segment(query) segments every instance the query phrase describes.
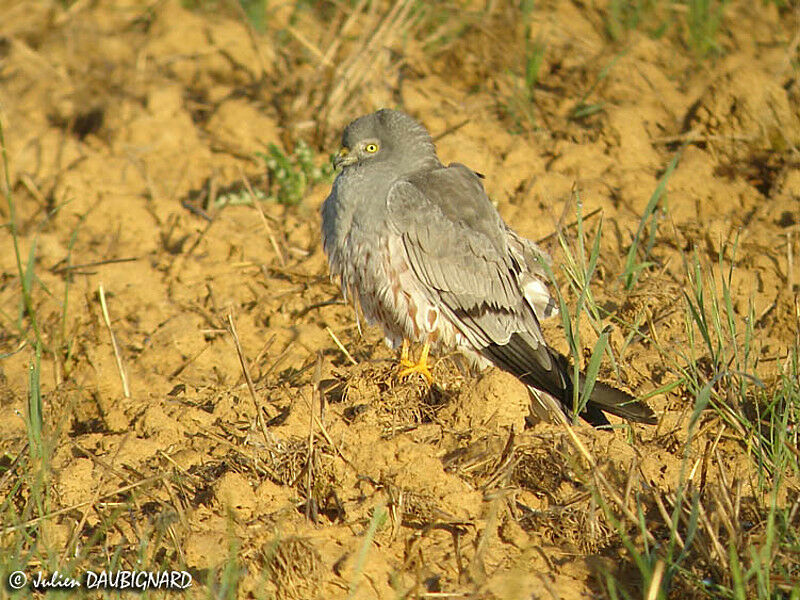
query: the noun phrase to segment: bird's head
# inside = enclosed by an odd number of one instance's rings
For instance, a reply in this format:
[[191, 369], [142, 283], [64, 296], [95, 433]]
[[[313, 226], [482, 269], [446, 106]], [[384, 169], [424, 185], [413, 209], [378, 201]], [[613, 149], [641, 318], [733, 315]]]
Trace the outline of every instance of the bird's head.
[[348, 124], [343, 134], [341, 149], [334, 159], [334, 167], [344, 169], [353, 165], [387, 165], [401, 175], [427, 166], [440, 164], [436, 155], [432, 139], [426, 129], [411, 117], [399, 111], [383, 109], [361, 117]]

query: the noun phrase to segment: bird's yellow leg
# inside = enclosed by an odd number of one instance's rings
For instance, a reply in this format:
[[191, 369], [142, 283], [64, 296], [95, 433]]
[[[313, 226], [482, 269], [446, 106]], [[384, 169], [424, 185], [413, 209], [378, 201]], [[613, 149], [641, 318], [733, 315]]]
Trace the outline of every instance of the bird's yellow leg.
[[400, 367], [406, 368], [414, 365], [413, 361], [409, 360], [409, 351], [410, 343], [407, 338], [403, 338], [400, 360]]
[[401, 353], [400, 365], [404, 368], [398, 373], [398, 378], [404, 378], [416, 373], [420, 375], [426, 380], [429, 385], [433, 382], [433, 377], [428, 364], [428, 359], [430, 347], [429, 342], [425, 342], [418, 362], [409, 359], [409, 342], [404, 338]]

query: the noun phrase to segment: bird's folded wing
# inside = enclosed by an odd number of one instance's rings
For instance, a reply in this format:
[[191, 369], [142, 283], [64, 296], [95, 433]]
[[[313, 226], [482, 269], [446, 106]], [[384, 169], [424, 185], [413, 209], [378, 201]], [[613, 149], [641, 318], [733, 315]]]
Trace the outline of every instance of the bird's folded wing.
[[[469, 342], [473, 348], [497, 366], [512, 373], [532, 388], [548, 393], [560, 403], [565, 413], [570, 413], [574, 389], [567, 360], [550, 350], [544, 340], [537, 314], [553, 314], [547, 287], [542, 281], [536, 246], [511, 232], [493, 208], [477, 176], [466, 167], [452, 165], [399, 181], [391, 189], [387, 199], [388, 217], [391, 234], [400, 236], [410, 270], [417, 279], [418, 286]], [[652, 411], [627, 394], [597, 381], [592, 398], [580, 415], [595, 425], [608, 424], [604, 410], [626, 418], [647, 423], [656, 421]], [[579, 376], [579, 385], [583, 387], [583, 376]]]
[[389, 221], [393, 233], [401, 237], [410, 268], [429, 295], [429, 299], [437, 305], [479, 352], [490, 346], [506, 346], [513, 336], [522, 336], [530, 349], [542, 348], [537, 360], [546, 371], [553, 369], [536, 315], [521, 286], [521, 279], [528, 276], [526, 265], [509, 250], [508, 229], [486, 196], [479, 178], [470, 170], [459, 164], [422, 173], [396, 183], [390, 191], [387, 201]]

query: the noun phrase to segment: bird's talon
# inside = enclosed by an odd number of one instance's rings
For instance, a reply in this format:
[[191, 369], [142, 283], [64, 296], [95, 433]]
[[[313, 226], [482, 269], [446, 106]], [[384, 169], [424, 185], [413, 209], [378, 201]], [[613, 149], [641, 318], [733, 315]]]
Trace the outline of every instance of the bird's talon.
[[398, 379], [404, 379], [414, 374], [418, 374], [424, 378], [429, 386], [433, 381], [433, 376], [428, 365], [429, 346], [426, 342], [424, 346], [418, 362], [411, 361], [409, 350], [409, 342], [404, 338], [400, 360], [400, 365], [401, 369], [397, 375]]
[[424, 378], [429, 386], [433, 381], [433, 376], [427, 364], [425, 363], [415, 363], [408, 361], [401, 362], [401, 367], [405, 367], [398, 374], [398, 379], [404, 379], [414, 374], [418, 374]]

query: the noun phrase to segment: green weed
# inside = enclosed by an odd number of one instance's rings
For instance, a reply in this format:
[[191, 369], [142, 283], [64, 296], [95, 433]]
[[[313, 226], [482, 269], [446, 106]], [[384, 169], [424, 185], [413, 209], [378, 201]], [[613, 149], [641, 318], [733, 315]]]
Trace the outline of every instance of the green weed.
[[791, 375], [797, 375], [796, 359], [793, 354], [787, 358], [790, 377], [781, 374], [781, 385], [771, 397], [756, 371], [758, 356], [756, 349], [755, 316], [751, 301], [747, 313], [742, 320], [734, 311], [731, 284], [737, 245], [733, 243], [730, 267], [724, 268], [721, 249], [718, 264], [719, 279], [702, 267], [696, 254], [685, 265], [688, 282], [684, 295], [686, 305], [685, 326], [688, 343], [685, 351], [677, 350], [677, 371], [690, 391], [697, 397], [705, 398], [710, 408], [741, 437], [762, 479], [775, 474], [785, 458], [781, 431], [785, 432], [800, 414], [800, 397], [795, 386], [787, 386], [787, 381], [792, 381]]
[[268, 173], [268, 184], [270, 191], [270, 197], [281, 204], [290, 205], [295, 205], [300, 203], [308, 187], [323, 182], [329, 181], [333, 175], [333, 168], [330, 161], [324, 162], [320, 167], [316, 164], [313, 151], [301, 140], [297, 144], [292, 155], [288, 157], [276, 144], [269, 144], [268, 154], [261, 153], [257, 154], [265, 163]]
[[512, 93], [505, 104], [505, 110], [513, 120], [517, 131], [521, 131], [527, 128], [535, 128], [537, 121], [535, 113], [535, 89], [540, 77], [541, 70], [544, 60], [546, 46], [539, 40], [526, 40], [526, 52], [523, 76], [519, 77], [509, 73], [512, 81], [513, 89]]
[[508, 98], [501, 104], [503, 112], [507, 114], [513, 123], [512, 132], [519, 133], [529, 129], [536, 129], [538, 125], [535, 108], [534, 87], [538, 77], [531, 68], [540, 61], [544, 54], [544, 46], [535, 52], [539, 55], [530, 55], [526, 61], [526, 71], [523, 77], [516, 76], [510, 70], [508, 74], [512, 89]]
[[72, 252], [77, 241], [80, 230], [91, 212], [91, 209], [80, 217], [70, 236], [67, 246], [67, 252], [64, 262], [64, 289], [63, 298], [61, 304], [61, 313], [59, 334], [59, 346], [62, 352], [65, 377], [68, 377], [71, 369], [71, 361], [74, 344], [74, 338], [68, 337], [67, 328], [67, 316], [69, 311], [70, 289], [73, 278], [71, 271], [72, 262]]
[[257, 157], [261, 159], [266, 168], [266, 191], [253, 189], [254, 199], [247, 189], [219, 195], [216, 200], [217, 208], [227, 205], [249, 204], [255, 201], [272, 201], [289, 206], [299, 205], [310, 186], [329, 181], [333, 178], [333, 167], [330, 160], [318, 164], [313, 151], [304, 141], [299, 141], [291, 155], [287, 155], [275, 144], [269, 143], [267, 153], [258, 152]]

